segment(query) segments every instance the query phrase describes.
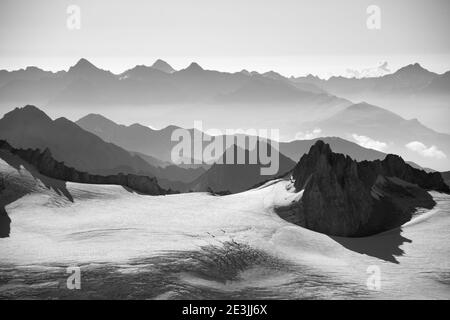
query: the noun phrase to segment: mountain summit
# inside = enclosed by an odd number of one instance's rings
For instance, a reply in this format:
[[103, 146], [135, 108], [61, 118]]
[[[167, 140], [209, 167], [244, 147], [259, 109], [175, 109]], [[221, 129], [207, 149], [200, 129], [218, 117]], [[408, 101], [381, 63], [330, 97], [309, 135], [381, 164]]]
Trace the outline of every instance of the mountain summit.
[[204, 71], [204, 70], [198, 63], [194, 62], [193, 62], [183, 71], [187, 71], [191, 73]]
[[372, 235], [398, 227], [410, 220], [417, 207], [421, 207], [430, 209], [436, 204], [427, 191], [432, 190], [441, 192], [450, 193], [450, 189], [444, 182], [439, 173], [428, 173], [424, 171], [412, 168], [396, 155], [387, 155], [384, 160], [366, 161], [358, 162], [342, 154], [333, 153], [329, 145], [319, 140], [311, 148], [308, 154], [304, 155], [294, 169], [292, 175], [296, 191], [302, 191], [302, 197], [298, 204], [296, 213], [297, 223], [312, 230], [335, 236], [358, 237]]
[[69, 72], [81, 71], [82, 69], [83, 71], [90, 70], [99, 70], [97, 67], [86, 59], [85, 58], [81, 58], [74, 66], [70, 67]]
[[403, 67], [399, 69], [394, 73], [397, 74], [410, 74], [408, 75], [415, 74], [423, 74], [436, 76], [436, 74], [424, 68], [418, 63], [414, 63]]
[[106, 78], [115, 78], [114, 74], [109, 71], [104, 70], [97, 67], [86, 59], [82, 57], [75, 65], [69, 68], [67, 75], [77, 78], [85, 78], [91, 80], [98, 80]]
[[152, 69], [153, 68], [158, 70], [169, 74], [175, 72], [176, 70], [166, 62], [160, 59], [159, 59], [152, 65]]

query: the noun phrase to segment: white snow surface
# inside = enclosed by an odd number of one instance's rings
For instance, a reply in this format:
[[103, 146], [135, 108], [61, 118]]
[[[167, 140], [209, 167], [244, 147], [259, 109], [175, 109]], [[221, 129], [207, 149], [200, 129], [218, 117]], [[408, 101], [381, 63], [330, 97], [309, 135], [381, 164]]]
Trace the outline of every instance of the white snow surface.
[[[434, 272], [449, 272], [450, 241], [449, 196], [434, 193], [439, 206], [405, 225], [401, 236], [412, 240], [401, 245], [402, 255], [397, 257], [399, 264], [390, 263], [377, 258], [350, 250], [328, 236], [292, 224], [281, 219], [274, 211], [274, 207], [286, 205], [301, 198], [302, 192], [296, 193], [289, 181], [276, 180], [250, 191], [222, 197], [213, 196], [206, 193], [196, 193], [162, 196], [147, 196], [127, 191], [122, 186], [66, 183], [67, 190], [73, 197], [73, 202], [50, 188], [45, 187], [40, 180], [34, 178], [24, 168], [18, 172], [0, 159], [0, 170], [25, 181], [31, 181], [37, 185], [30, 193], [7, 205], [6, 209], [12, 221], [10, 238], [0, 238], [0, 265], [31, 266], [55, 264], [66, 265], [92, 263], [126, 263], [131, 260], [159, 255], [164, 252], [196, 250], [205, 245], [219, 245], [227, 241], [236, 241], [264, 251], [275, 257], [322, 270], [330, 274], [337, 274], [340, 278], [366, 283], [368, 266], [375, 265], [382, 269], [383, 285], [395, 291], [401, 285], [403, 290], [418, 293], [414, 296], [420, 298], [450, 297], [448, 286], [419, 277], [412, 281], [411, 277], [425, 271], [424, 266], [432, 268]], [[423, 289], [433, 286], [433, 293]]]

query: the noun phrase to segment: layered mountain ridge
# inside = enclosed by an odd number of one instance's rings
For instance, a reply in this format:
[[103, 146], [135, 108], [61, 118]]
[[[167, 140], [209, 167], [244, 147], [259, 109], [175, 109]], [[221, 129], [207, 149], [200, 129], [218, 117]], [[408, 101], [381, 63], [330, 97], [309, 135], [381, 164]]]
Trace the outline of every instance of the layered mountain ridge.
[[38, 149], [18, 149], [14, 148], [5, 141], [0, 139], [0, 150], [5, 151], [14, 156], [16, 156], [32, 165], [40, 173], [48, 177], [64, 181], [91, 184], [105, 184], [120, 185], [130, 188], [135, 191], [150, 195], [158, 195], [167, 194], [167, 191], [160, 187], [156, 178], [147, 176], [143, 176], [132, 174], [121, 174], [102, 176], [104, 175], [94, 175], [86, 172], [82, 172], [71, 167], [66, 166], [63, 162], [56, 161], [48, 148], [42, 151]]
[[44, 150], [48, 147], [55, 159], [65, 162], [69, 166], [80, 170], [98, 174], [107, 174], [120, 172], [138, 174], [142, 173], [152, 174], [153, 168], [146, 162], [138, 156], [134, 156], [125, 150], [113, 144], [105, 142], [97, 136], [82, 129], [74, 123], [64, 118], [53, 120], [42, 111], [34, 106], [28, 105], [22, 108], [17, 108], [10, 112], [6, 113], [0, 121], [0, 138], [5, 140], [16, 148], [34, 148]]

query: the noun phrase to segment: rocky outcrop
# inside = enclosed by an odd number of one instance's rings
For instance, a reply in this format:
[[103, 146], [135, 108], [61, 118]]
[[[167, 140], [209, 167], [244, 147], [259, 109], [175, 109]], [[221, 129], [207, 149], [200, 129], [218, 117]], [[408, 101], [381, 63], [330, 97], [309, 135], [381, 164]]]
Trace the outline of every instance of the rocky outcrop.
[[[10, 230], [10, 223], [11, 221], [4, 208], [4, 206], [1, 202], [3, 201], [0, 201], [0, 238], [7, 237], [9, 236]], [[6, 184], [4, 178], [5, 177], [0, 177], [0, 196], [2, 193], [6, 188]]]
[[295, 208], [295, 218], [296, 223], [312, 230], [330, 235], [355, 237], [371, 235], [397, 227], [410, 220], [417, 207], [432, 208], [435, 203], [427, 190], [433, 190], [450, 194], [450, 190], [439, 173], [429, 173], [413, 168], [404, 162], [402, 158], [395, 155], [389, 155], [383, 160], [357, 162], [347, 156], [340, 154], [333, 153], [328, 144], [318, 140], [311, 148], [308, 154], [304, 155], [294, 169], [292, 175], [296, 191], [303, 190], [303, 195]]
[[5, 208], [2, 206], [0, 206], [0, 238], [2, 238], [9, 237], [10, 231], [10, 225], [11, 221], [9, 217], [6, 212]]
[[450, 186], [450, 171], [446, 171], [448, 172], [442, 172], [441, 175], [443, 179], [448, 186]]
[[42, 152], [38, 149], [16, 149], [10, 146], [6, 141], [0, 140], [0, 149], [5, 150], [19, 157], [33, 166], [43, 175], [60, 180], [80, 183], [97, 184], [105, 184], [122, 185], [138, 192], [150, 195], [159, 195], [168, 193], [159, 186], [156, 178], [132, 174], [100, 175], [95, 175], [79, 171], [73, 168], [67, 166], [62, 162], [56, 161], [52, 156], [48, 148]]

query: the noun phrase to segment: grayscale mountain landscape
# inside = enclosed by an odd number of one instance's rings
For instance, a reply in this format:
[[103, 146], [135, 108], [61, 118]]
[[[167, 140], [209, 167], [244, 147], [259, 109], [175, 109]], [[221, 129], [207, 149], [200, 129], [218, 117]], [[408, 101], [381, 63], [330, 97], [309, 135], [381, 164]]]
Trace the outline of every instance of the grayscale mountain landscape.
[[[204, 3], [199, 11], [195, 5], [179, 4], [175, 8], [156, 0], [147, 3], [125, 2], [104, 9], [111, 15], [93, 18], [100, 10], [97, 4], [81, 4], [83, 20], [77, 22], [75, 9], [42, 1], [46, 9], [37, 7], [25, 14], [21, 5], [0, 4], [0, 24], [12, 31], [0, 31], [0, 179], [0, 299], [155, 299], [159, 300], [422, 299], [450, 299], [450, 131], [448, 125], [450, 111], [450, 43], [445, 35], [450, 5], [442, 2], [425, 6], [422, 0], [412, 0], [410, 11], [417, 15], [425, 10], [429, 17], [405, 32], [406, 17], [393, 21], [389, 13], [380, 27], [361, 2], [347, 8], [346, 19], [336, 17], [336, 3], [320, 0], [321, 6], [304, 0], [281, 7], [272, 3], [234, 5]], [[388, 12], [409, 16], [399, 5], [381, 1]], [[71, 17], [62, 28], [57, 28], [60, 8]], [[42, 21], [33, 15], [39, 11], [49, 15]], [[73, 270], [81, 272], [80, 278], [68, 278]], [[9, 10], [17, 15], [17, 21], [4, 13]], [[373, 67], [376, 56], [385, 59]]]

